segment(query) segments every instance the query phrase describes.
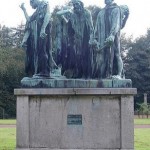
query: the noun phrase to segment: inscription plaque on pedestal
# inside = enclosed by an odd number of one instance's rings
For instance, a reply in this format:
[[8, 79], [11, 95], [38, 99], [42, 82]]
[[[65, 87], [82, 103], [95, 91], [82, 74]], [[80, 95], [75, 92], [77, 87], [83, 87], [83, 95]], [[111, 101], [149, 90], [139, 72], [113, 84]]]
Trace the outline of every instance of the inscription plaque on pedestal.
[[67, 116], [67, 125], [82, 125], [82, 115], [81, 114], [75, 115], [71, 114]]

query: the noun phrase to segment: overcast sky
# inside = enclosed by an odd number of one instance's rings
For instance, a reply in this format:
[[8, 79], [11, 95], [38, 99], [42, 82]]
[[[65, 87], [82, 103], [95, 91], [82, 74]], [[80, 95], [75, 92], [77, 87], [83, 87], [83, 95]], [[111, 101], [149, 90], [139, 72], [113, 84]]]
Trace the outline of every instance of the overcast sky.
[[[128, 35], [133, 35], [134, 39], [135, 38], [146, 33], [147, 28], [150, 28], [150, 0], [115, 0], [116, 3], [120, 5], [127, 4], [130, 10], [130, 15], [127, 23], [125, 27], [122, 32], [124, 32]], [[0, 0], [0, 24], [7, 25], [5, 26], [13, 27], [18, 25], [22, 22], [25, 22], [24, 16], [19, 6], [22, 2], [24, 2], [26, 7], [27, 7], [27, 11], [31, 14], [32, 11], [30, 6], [29, 4], [29, 0]], [[100, 7], [104, 7], [104, 0], [81, 0], [84, 2], [85, 6], [92, 5], [96, 5]], [[49, 0], [51, 10], [57, 5], [62, 5], [69, 0]]]

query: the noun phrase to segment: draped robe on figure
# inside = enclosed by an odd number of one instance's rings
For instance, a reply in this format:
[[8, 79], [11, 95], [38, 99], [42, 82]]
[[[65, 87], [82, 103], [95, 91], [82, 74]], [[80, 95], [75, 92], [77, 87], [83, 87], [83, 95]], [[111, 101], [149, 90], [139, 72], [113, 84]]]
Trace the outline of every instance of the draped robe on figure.
[[[95, 52], [94, 69], [94, 77], [103, 78], [109, 78], [113, 75], [116, 75], [117, 73], [117, 65], [115, 53], [118, 52], [119, 55], [121, 55], [120, 52], [120, 32], [122, 24], [122, 13], [120, 8], [117, 4], [113, 3], [112, 5], [107, 6], [100, 11], [97, 18], [96, 25], [94, 33], [96, 38], [100, 45], [100, 47], [104, 47], [103, 49], [98, 52]], [[115, 36], [113, 44], [111, 46], [105, 47], [105, 40], [111, 35]]]
[[93, 32], [93, 25], [91, 15], [89, 11], [85, 9], [81, 15], [77, 15], [77, 14], [73, 12], [69, 14], [69, 20], [67, 24], [61, 22], [62, 30], [61, 29], [62, 34], [61, 39], [61, 50], [60, 54], [61, 58], [58, 62], [62, 64], [62, 68], [64, 73], [69, 70], [70, 71], [72, 72], [72, 76], [70, 77], [77, 78], [87, 78], [91, 76], [92, 72], [91, 66], [92, 64], [92, 52], [89, 45], [90, 36]]
[[40, 36], [41, 29], [43, 24], [44, 18], [47, 12], [47, 8], [48, 10], [49, 8], [48, 2], [42, 1], [41, 1], [36, 10], [30, 18], [30, 19], [28, 22], [27, 20], [25, 32], [27, 32], [27, 30], [30, 34], [29, 37], [27, 41], [26, 57], [26, 61], [25, 68], [26, 74], [30, 75], [34, 75], [45, 76], [45, 77], [49, 76], [50, 72], [50, 61], [51, 57], [52, 57], [50, 53], [51, 45], [50, 40], [51, 42], [50, 34], [50, 30], [51, 28], [50, 21], [46, 27], [45, 33], [48, 35], [43, 39]]

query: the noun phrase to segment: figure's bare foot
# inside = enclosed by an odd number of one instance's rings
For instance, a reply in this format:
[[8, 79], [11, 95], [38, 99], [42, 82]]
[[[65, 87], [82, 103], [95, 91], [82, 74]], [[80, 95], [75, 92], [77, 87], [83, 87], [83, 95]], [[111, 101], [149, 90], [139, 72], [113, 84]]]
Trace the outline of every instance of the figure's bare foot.
[[48, 78], [50, 77], [50, 74], [49, 74], [37, 73], [39, 74], [34, 74], [32, 78], [35, 79]]
[[122, 79], [120, 75], [114, 75], [113, 74], [112, 79]]

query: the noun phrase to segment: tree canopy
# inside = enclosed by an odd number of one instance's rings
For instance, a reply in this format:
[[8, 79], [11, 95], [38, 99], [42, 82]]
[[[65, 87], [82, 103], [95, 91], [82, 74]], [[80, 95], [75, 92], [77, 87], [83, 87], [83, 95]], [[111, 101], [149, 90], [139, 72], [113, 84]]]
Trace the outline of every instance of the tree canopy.
[[[14, 88], [19, 88], [21, 79], [24, 77], [24, 58], [25, 54], [23, 50], [20, 48], [20, 44], [23, 36], [24, 30], [24, 25], [21, 24], [21, 25], [16, 28], [11, 28], [4, 26], [0, 26], [0, 108], [1, 108], [5, 110], [5, 117], [15, 117], [16, 113], [16, 99], [13, 93], [14, 92]], [[148, 95], [148, 102], [150, 98], [150, 41], [150, 29], [148, 29], [147, 34], [140, 37], [134, 40], [130, 37], [126, 37], [125, 34], [122, 34], [121, 39], [121, 50], [124, 63], [125, 72], [126, 78], [131, 79], [133, 83], [133, 87], [137, 88], [139, 94], [136, 98], [136, 101], [138, 101], [138, 103], [142, 103], [143, 98], [139, 95], [145, 93], [149, 94]], [[56, 35], [55, 32], [56, 23], [57, 19], [55, 14], [57, 10], [61, 9], [57, 6], [52, 14], [53, 19], [52, 23], [52, 27], [53, 29], [51, 34], [52, 36], [53, 43]], [[100, 10], [101, 9], [95, 6], [90, 6], [86, 9], [88, 9], [91, 11], [93, 19], [94, 24], [95, 24], [96, 18], [97, 15]], [[0, 117], [2, 117], [2, 110], [0, 109]]]
[[[12, 34], [15, 34], [13, 30], [7, 27], [2, 27], [0, 30], [0, 38], [1, 36], [0, 43], [0, 107], [4, 109], [5, 111], [5, 117], [15, 117], [16, 113], [16, 105], [14, 93], [14, 88], [18, 88], [20, 85], [20, 81], [23, 76], [23, 75], [24, 69], [23, 71], [24, 65], [24, 53], [19, 47], [18, 49], [19, 42], [17, 45], [16, 40], [14, 42], [14, 36], [11, 37]], [[2, 110], [0, 109], [0, 117], [2, 117], [2, 113], [1, 112]]]

